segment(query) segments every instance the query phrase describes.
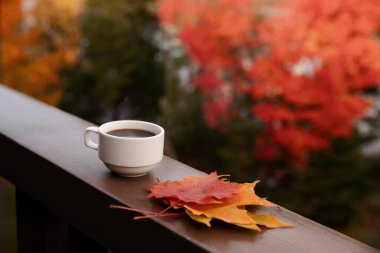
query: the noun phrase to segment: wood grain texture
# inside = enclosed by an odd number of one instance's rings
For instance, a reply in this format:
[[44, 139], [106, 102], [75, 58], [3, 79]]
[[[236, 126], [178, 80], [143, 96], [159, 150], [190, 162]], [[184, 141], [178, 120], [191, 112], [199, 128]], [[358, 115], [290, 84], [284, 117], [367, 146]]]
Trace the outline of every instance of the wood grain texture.
[[101, 244], [115, 252], [207, 252], [293, 252], [380, 252], [375, 249], [283, 208], [260, 208], [259, 212], [270, 212], [287, 222], [294, 224], [295, 228], [265, 230], [261, 234], [217, 223], [211, 228], [193, 222], [186, 218], [174, 219], [166, 218], [131, 221], [135, 214], [107, 208], [109, 204], [123, 204], [134, 208], [153, 211], [158, 211], [163, 208], [155, 202], [142, 198], [145, 194], [144, 188], [152, 184], [157, 180], [178, 180], [191, 175], [200, 175], [204, 173], [167, 157], [160, 162], [151, 173], [139, 178], [123, 178], [112, 175], [98, 158], [96, 151], [86, 148], [83, 142], [83, 131], [92, 124], [81, 119], [39, 102], [0, 85], [0, 149], [2, 160], [0, 167], [0, 174], [19, 188]]

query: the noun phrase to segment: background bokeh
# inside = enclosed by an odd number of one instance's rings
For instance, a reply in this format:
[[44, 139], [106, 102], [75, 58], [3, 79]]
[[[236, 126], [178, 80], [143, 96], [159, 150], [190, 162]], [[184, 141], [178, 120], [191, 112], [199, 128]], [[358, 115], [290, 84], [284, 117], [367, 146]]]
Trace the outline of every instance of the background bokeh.
[[[218, 0], [214, 1], [196, 0], [112, 0], [0, 0], [0, 82], [15, 89], [97, 124], [119, 119], [143, 119], [161, 124], [167, 131], [165, 153], [170, 156], [203, 171], [230, 174], [232, 179], [240, 182], [261, 179], [257, 189], [259, 194], [289, 209], [380, 249], [380, 143], [379, 139], [380, 23], [380, 6], [376, 0], [361, 2], [357, 0]], [[15, 229], [14, 190], [8, 182], [0, 180], [0, 252], [15, 252]]]

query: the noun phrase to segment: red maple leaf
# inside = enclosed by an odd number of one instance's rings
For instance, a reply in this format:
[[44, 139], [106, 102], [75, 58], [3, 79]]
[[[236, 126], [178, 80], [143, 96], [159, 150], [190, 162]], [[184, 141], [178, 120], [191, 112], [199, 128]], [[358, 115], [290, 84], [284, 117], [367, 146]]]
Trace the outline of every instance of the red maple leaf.
[[146, 197], [165, 198], [175, 198], [181, 201], [187, 202], [191, 202], [201, 204], [205, 204], [214, 203], [224, 198], [228, 198], [239, 192], [241, 186], [237, 183], [233, 183], [220, 179], [221, 176], [218, 176], [216, 172], [210, 174], [205, 176], [196, 176], [188, 177], [180, 181], [171, 181], [159, 182], [153, 185], [149, 190], [150, 192]]

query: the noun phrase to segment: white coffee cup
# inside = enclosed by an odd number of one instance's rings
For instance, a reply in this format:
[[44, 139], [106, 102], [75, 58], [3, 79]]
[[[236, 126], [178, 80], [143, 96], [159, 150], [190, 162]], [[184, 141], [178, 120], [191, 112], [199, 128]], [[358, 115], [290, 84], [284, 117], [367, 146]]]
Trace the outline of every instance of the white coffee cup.
[[[84, 133], [84, 141], [86, 146], [93, 149], [98, 150], [98, 156], [111, 171], [122, 176], [129, 177], [136, 177], [144, 175], [153, 169], [154, 165], [161, 161], [163, 157], [164, 141], [164, 130], [161, 126], [149, 122], [132, 120], [121, 120], [106, 123], [98, 127], [88, 127]], [[125, 131], [131, 130], [129, 131], [137, 130], [151, 133], [151, 136], [145, 137], [122, 137], [114, 135], [117, 132], [109, 133], [116, 130]], [[95, 143], [91, 138], [90, 133], [92, 132], [98, 135], [98, 143]]]

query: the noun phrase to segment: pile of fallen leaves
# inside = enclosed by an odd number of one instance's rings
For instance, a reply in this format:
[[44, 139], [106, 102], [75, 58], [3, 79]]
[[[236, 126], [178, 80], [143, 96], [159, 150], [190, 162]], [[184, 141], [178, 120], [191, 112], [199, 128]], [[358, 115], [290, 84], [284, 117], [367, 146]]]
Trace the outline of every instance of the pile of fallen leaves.
[[[270, 214], [255, 214], [246, 210], [246, 206], [260, 206], [273, 207], [275, 205], [263, 198], [258, 197], [255, 193], [254, 188], [258, 181], [242, 184], [230, 182], [214, 172], [205, 176], [193, 176], [187, 177], [181, 181], [172, 181], [158, 182], [146, 190], [150, 192], [146, 197], [150, 198], [161, 199], [164, 203], [169, 205], [169, 207], [158, 213], [139, 210], [121, 206], [111, 205], [112, 208], [124, 209], [143, 213], [146, 216], [135, 216], [135, 220], [144, 218], [157, 217], [178, 217], [187, 214], [191, 219], [209, 226], [212, 219], [216, 219], [242, 227], [253, 230], [260, 231], [258, 224], [269, 228], [290, 227], [291, 225], [282, 221]], [[184, 212], [166, 212], [170, 209], [184, 210]]]

